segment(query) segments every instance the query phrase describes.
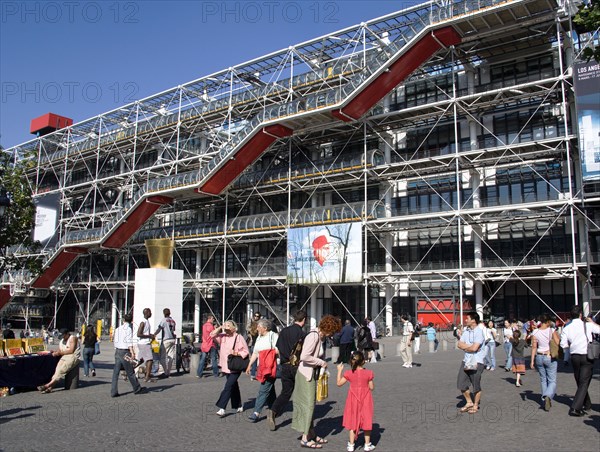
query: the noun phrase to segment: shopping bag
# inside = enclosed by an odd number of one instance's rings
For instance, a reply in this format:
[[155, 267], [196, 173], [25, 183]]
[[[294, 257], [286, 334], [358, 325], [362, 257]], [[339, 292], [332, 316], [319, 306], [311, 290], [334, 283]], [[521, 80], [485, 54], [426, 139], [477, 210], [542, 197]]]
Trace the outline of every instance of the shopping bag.
[[323, 401], [328, 398], [328, 378], [329, 374], [326, 370], [325, 372], [321, 372], [317, 381], [316, 398], [317, 402]]

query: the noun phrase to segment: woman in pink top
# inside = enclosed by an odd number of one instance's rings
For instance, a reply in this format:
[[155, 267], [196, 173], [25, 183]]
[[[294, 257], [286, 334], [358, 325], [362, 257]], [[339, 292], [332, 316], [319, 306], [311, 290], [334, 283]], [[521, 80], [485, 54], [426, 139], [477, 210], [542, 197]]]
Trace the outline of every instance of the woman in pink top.
[[243, 412], [241, 396], [238, 380], [242, 372], [233, 372], [229, 370], [227, 363], [229, 354], [238, 355], [244, 358], [248, 356], [249, 352], [247, 344], [244, 338], [237, 333], [237, 325], [233, 320], [228, 320], [221, 326], [209, 333], [220, 346], [219, 359], [219, 364], [223, 373], [226, 377], [225, 385], [216, 404], [219, 409], [216, 414], [220, 417], [224, 417], [227, 404], [231, 398], [231, 407], [239, 413]]
[[330, 337], [341, 329], [341, 320], [330, 315], [326, 315], [321, 320], [317, 330], [313, 330], [305, 336], [300, 359], [301, 359], [295, 379], [295, 385], [293, 395], [293, 415], [291, 427], [302, 433], [301, 446], [307, 448], [319, 449], [328, 441], [316, 435], [313, 425], [313, 418], [316, 395], [316, 384], [315, 380], [318, 376], [320, 371], [326, 371], [327, 363], [324, 359], [324, 350], [321, 344], [326, 337]]
[[540, 377], [542, 396], [545, 411], [549, 411], [551, 407], [551, 402], [556, 392], [557, 360], [550, 355], [550, 342], [553, 341], [557, 346], [560, 340], [558, 334], [550, 325], [551, 319], [547, 313], [540, 316], [541, 325], [531, 333], [532, 348], [531, 359], [531, 368], [535, 368], [538, 370]]

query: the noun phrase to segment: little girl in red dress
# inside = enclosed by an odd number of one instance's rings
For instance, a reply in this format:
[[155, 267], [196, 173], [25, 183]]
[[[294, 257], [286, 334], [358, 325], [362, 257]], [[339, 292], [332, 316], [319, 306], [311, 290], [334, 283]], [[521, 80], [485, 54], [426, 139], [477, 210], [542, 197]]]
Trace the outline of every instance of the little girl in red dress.
[[348, 370], [342, 374], [344, 368], [343, 364], [338, 364], [337, 386], [343, 386], [346, 382], [350, 382], [350, 386], [343, 415], [343, 427], [349, 430], [349, 440], [347, 447], [347, 452], [353, 452], [355, 448], [355, 439], [361, 429], [364, 431], [365, 440], [364, 451], [368, 452], [374, 450], [375, 446], [371, 444], [370, 440], [374, 409], [372, 394], [374, 387], [374, 373], [370, 370], [364, 369], [365, 358], [362, 352], [355, 352], [352, 356], [350, 362], [352, 370]]

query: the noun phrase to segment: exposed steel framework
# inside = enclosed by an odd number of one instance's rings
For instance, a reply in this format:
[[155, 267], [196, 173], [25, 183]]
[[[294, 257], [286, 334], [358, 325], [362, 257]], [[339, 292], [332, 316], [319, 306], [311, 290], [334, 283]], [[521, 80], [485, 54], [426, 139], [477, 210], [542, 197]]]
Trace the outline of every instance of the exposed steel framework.
[[[577, 51], [573, 46], [568, 4], [560, 5], [553, 0], [430, 2], [363, 23], [221, 71], [76, 124], [13, 148], [20, 157], [36, 161], [28, 177], [35, 197], [60, 194], [59, 244], [44, 250], [44, 272], [28, 282], [33, 289], [50, 289], [58, 306], [68, 293], [76, 298], [82, 320], [89, 321], [100, 293], [111, 302], [113, 325], [119, 312], [131, 309], [131, 269], [144, 239], [168, 236], [176, 239], [179, 252], [195, 252], [196, 268], [186, 268], [186, 290], [194, 299], [195, 327], [204, 308], [215, 311], [215, 288], [220, 289], [222, 318], [230, 316], [243, 302], [258, 306], [287, 321], [292, 301], [298, 308], [309, 305], [312, 319], [328, 310], [320, 300], [338, 301], [347, 315], [358, 316], [333, 286], [310, 287], [301, 294], [286, 283], [285, 244], [288, 228], [360, 221], [365, 245], [361, 314], [383, 319], [391, 332], [393, 298], [410, 294], [423, 301], [447, 292], [460, 301], [470, 296], [481, 311], [499, 295], [507, 281], [517, 281], [530, 290], [549, 311], [557, 311], [531, 284], [556, 279], [567, 281], [573, 302], [590, 302], [591, 263], [587, 258], [587, 229], [591, 217], [586, 214], [572, 119], [571, 70]], [[499, 136], [486, 114], [519, 108], [556, 117], [562, 131], [551, 136], [525, 138], [519, 129], [509, 141]], [[549, 187], [550, 196], [510, 204], [482, 202], [481, 191], [504, 175], [524, 170]], [[553, 55], [553, 70], [503, 83], [483, 82], [492, 64], [515, 57], [526, 59], [538, 53]], [[498, 253], [490, 242], [515, 225], [531, 233], [530, 248], [516, 258]], [[437, 151], [428, 147], [428, 134], [407, 153], [406, 136], [414, 129], [437, 129], [443, 123], [452, 130], [453, 141]], [[560, 256], [539, 254], [535, 247], [558, 224], [571, 232], [568, 252]], [[413, 189], [439, 196], [439, 208], [404, 213], [393, 207]], [[431, 247], [416, 259], [400, 260], [394, 250], [426, 235]], [[428, 264], [441, 243], [449, 243], [459, 252], [457, 261]], [[409, 88], [428, 80], [435, 95], [407, 103]], [[567, 184], [557, 188], [547, 175], [556, 165]], [[81, 255], [88, 256], [76, 275], [69, 266]], [[273, 291], [284, 293], [284, 306], [275, 306], [271, 299]], [[94, 269], [101, 259], [113, 261], [110, 271]], [[0, 308], [11, 299], [9, 292], [1, 291]], [[492, 250], [493, 259], [482, 259], [483, 248]], [[373, 258], [373, 250], [383, 250], [384, 257]], [[267, 256], [260, 243], [270, 243]], [[331, 148], [345, 142], [340, 153]]]

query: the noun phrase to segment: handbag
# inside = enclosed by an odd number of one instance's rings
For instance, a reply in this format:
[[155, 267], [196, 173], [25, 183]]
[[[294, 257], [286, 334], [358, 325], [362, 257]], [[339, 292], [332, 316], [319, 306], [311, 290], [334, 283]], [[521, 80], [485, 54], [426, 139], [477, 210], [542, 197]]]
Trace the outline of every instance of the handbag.
[[319, 402], [324, 400], [328, 398], [328, 377], [329, 375], [327, 371], [323, 372], [320, 372], [319, 376], [317, 380], [316, 389], [316, 401]]
[[557, 344], [553, 341], [553, 331], [549, 328], [550, 332], [549, 344], [550, 352], [550, 357], [553, 359], [561, 359], [563, 354], [562, 352], [562, 348]]
[[[227, 366], [230, 372], [242, 372], [246, 370], [248, 366], [249, 362], [249, 357], [242, 358], [240, 355], [236, 355], [230, 354], [227, 360]], [[235, 350], [235, 346], [238, 336], [236, 335], [232, 349]]]
[[95, 345], [94, 355], [99, 355], [100, 353], [100, 343], [98, 342], [96, 342]]
[[[587, 347], [587, 356], [588, 360], [592, 360], [592, 361], [600, 358], [600, 342], [598, 342], [593, 340], [590, 342], [588, 342]], [[587, 342], [587, 335], [586, 322], [585, 320], [583, 321], [584, 325], [584, 332]]]
[[467, 355], [466, 360], [465, 362], [464, 360], [464, 370], [467, 371], [473, 371], [477, 370], [477, 366], [478, 364], [476, 359], [476, 355], [475, 353], [471, 353]]

